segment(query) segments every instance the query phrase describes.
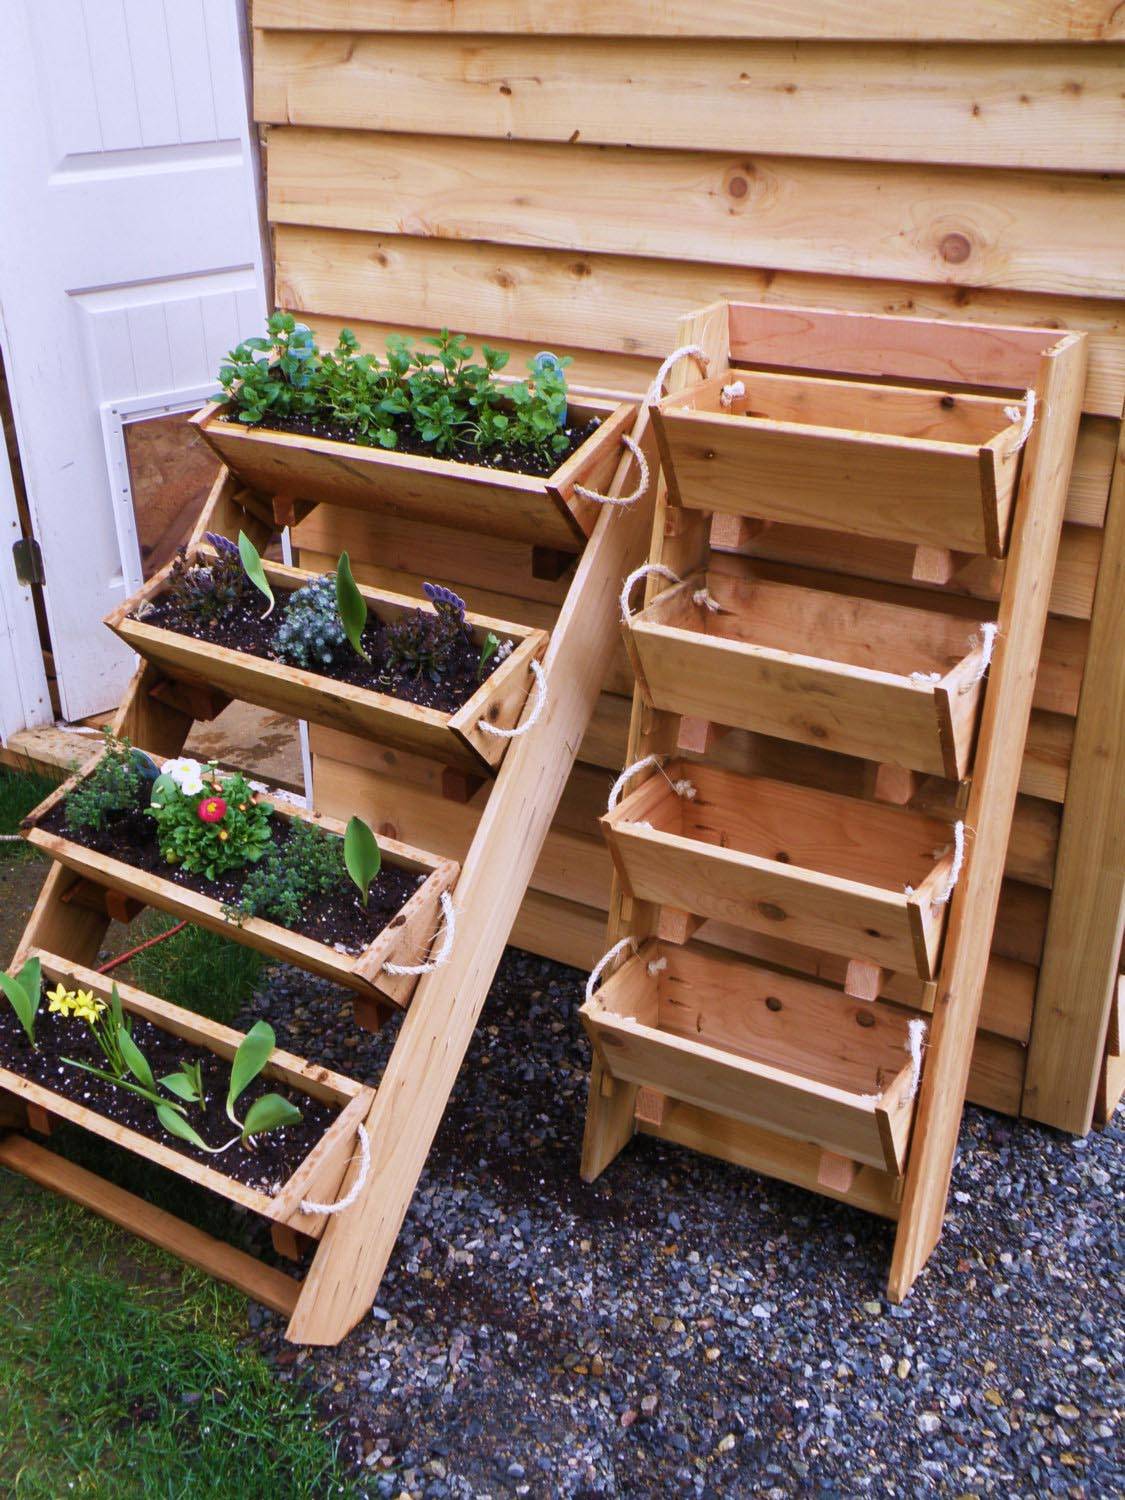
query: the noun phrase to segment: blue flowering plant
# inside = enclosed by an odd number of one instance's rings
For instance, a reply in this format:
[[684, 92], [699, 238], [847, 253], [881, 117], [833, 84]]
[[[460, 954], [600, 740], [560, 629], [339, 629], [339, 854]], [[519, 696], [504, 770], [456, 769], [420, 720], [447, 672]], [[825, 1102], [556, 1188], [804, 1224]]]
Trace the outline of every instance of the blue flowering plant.
[[472, 645], [472, 632], [466, 621], [466, 602], [453, 591], [441, 585], [425, 582], [422, 590], [433, 607], [432, 611], [417, 609], [406, 612], [386, 627], [383, 640], [385, 665], [396, 675], [418, 678], [425, 676], [438, 683], [453, 667], [458, 646]]

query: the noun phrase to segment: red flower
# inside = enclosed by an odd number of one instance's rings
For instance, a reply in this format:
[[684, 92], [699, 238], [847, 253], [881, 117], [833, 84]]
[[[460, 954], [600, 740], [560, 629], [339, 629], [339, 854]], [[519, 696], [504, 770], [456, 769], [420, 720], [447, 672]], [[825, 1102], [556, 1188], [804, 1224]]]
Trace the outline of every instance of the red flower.
[[217, 823], [222, 821], [227, 811], [227, 803], [222, 797], [206, 797], [198, 805], [197, 811], [200, 819], [207, 823]]

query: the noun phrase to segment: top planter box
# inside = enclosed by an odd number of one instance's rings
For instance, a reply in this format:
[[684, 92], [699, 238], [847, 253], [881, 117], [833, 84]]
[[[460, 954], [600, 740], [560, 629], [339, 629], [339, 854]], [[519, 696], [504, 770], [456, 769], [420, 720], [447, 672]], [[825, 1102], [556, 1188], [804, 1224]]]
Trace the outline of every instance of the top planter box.
[[235, 474], [251, 487], [282, 502], [277, 519], [287, 520], [294, 501], [331, 502], [360, 509], [385, 511], [412, 519], [493, 535], [572, 553], [580, 551], [596, 520], [600, 506], [575, 495], [575, 484], [604, 492], [622, 455], [621, 436], [630, 429], [635, 408], [591, 398], [572, 399], [569, 412], [577, 423], [599, 416], [602, 424], [548, 479], [490, 468], [250, 426], [226, 419], [231, 410], [227, 403], [210, 403], [192, 419], [202, 436]]
[[[998, 398], [744, 370], [730, 371], [663, 400], [654, 409], [654, 424], [672, 500], [690, 509], [743, 515], [995, 557], [1004, 556], [1019, 461], [1019, 421], [1012, 422]], [[746, 392], [724, 408], [722, 389], [739, 380]]]

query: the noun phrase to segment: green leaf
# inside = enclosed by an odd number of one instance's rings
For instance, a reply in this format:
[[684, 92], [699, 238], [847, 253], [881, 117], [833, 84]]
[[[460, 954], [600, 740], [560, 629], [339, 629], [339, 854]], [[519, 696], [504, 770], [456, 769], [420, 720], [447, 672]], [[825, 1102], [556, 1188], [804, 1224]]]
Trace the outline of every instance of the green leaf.
[[209, 1152], [214, 1152], [216, 1148], [210, 1147], [178, 1111], [174, 1106], [162, 1103], [155, 1106], [155, 1111], [160, 1123], [167, 1132], [192, 1145]]
[[110, 1004], [110, 1016], [114, 1034], [123, 1029], [131, 1035], [132, 1027], [132, 1018], [124, 1013], [120, 995], [117, 984], [113, 983], [111, 991]]
[[477, 678], [478, 682], [482, 680], [485, 667], [498, 650], [500, 644], [498, 636], [493, 632], [489, 632], [486, 636], [480, 655], [477, 668]]
[[344, 860], [348, 873], [361, 894], [363, 905], [367, 907], [369, 887], [381, 869], [381, 854], [375, 834], [365, 822], [356, 816], [352, 816], [347, 826], [344, 841]]
[[129, 1070], [141, 1085], [150, 1090], [156, 1090], [156, 1081], [148, 1061], [123, 1025], [118, 1027], [117, 1038], [122, 1057]]
[[362, 644], [362, 635], [368, 618], [368, 606], [352, 574], [348, 552], [344, 551], [340, 556], [336, 572], [336, 598], [339, 617], [348, 641], [356, 652], [366, 661], [370, 661], [370, 656]]
[[25, 966], [18, 977], [0, 972], [0, 987], [14, 1010], [33, 1047], [35, 1046], [34, 1030], [39, 1001], [38, 990], [32, 995], [24, 986], [23, 979], [29, 966]]
[[275, 1034], [273, 1028], [265, 1021], [257, 1021], [242, 1041], [232, 1061], [230, 1082], [227, 1100], [227, 1113], [231, 1119], [240, 1124], [233, 1113], [233, 1106], [244, 1091], [262, 1071], [275, 1045]]
[[301, 1110], [277, 1093], [269, 1093], [255, 1100], [247, 1112], [242, 1129], [242, 1138], [244, 1142], [252, 1135], [259, 1135], [278, 1128], [299, 1124], [303, 1118]]
[[275, 604], [273, 591], [265, 572], [259, 552], [244, 532], [240, 531], [238, 541], [239, 552], [247, 577], [268, 601], [268, 606], [262, 618], [267, 618], [273, 611]]
[[197, 1102], [198, 1095], [190, 1079], [183, 1073], [175, 1073], [161, 1078], [159, 1082], [164, 1087], [179, 1098], [189, 1103]]

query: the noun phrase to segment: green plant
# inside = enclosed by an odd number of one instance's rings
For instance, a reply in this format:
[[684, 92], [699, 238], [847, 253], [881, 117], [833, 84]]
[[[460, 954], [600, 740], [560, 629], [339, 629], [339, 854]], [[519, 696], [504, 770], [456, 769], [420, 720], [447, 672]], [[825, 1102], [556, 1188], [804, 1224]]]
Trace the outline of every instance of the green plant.
[[471, 643], [471, 631], [466, 621], [466, 602], [447, 587], [424, 582], [423, 592], [433, 605], [433, 612], [418, 609], [405, 613], [385, 628], [383, 645], [386, 665], [393, 670], [418, 677], [426, 675], [437, 683], [452, 667], [454, 650], [458, 643]]
[[272, 804], [260, 799], [240, 772], [221, 777], [209, 766], [204, 774], [203, 796], [184, 791], [172, 774], [161, 775], [154, 785], [148, 813], [155, 821], [161, 854], [167, 863], [179, 865], [188, 872], [204, 874], [212, 882], [227, 871], [260, 861], [270, 845]]
[[227, 357], [219, 372], [219, 383], [238, 411], [240, 421], [249, 424], [260, 423], [267, 414], [292, 415], [313, 414], [317, 408], [316, 379], [320, 366], [320, 358], [311, 331], [288, 314], [276, 312], [267, 320], [268, 338], [254, 337], [240, 343]]
[[362, 637], [367, 622], [368, 612], [367, 602], [356, 583], [352, 572], [348, 552], [344, 551], [340, 556], [336, 570], [335, 581], [337, 609], [341, 625], [351, 646], [365, 660], [370, 662], [370, 656], [363, 646]]
[[346, 880], [342, 840], [313, 823], [294, 818], [284, 843], [272, 845], [265, 857], [248, 874], [239, 894], [238, 905], [225, 909], [227, 916], [236, 922], [257, 916], [290, 928], [296, 926], [306, 905], [342, 886]]
[[71, 991], [60, 980], [54, 991], [48, 993], [49, 1012], [85, 1020], [95, 1041], [106, 1059], [109, 1070], [117, 1080], [123, 1078], [129, 1066], [120, 1039], [122, 1032], [130, 1038], [132, 1030], [132, 1018], [124, 1012], [117, 985], [113, 983], [109, 1005], [89, 991], [80, 989]]
[[178, 1098], [187, 1103], [202, 1105], [207, 1101], [202, 1080], [202, 1065], [198, 1059], [193, 1062], [182, 1060], [178, 1072], [162, 1077], [158, 1082]]
[[381, 866], [381, 852], [375, 835], [369, 826], [357, 816], [352, 816], [347, 826], [344, 839], [344, 861], [349, 875], [360, 892], [363, 906], [367, 908], [370, 885], [379, 873]]
[[37, 1046], [35, 1039], [35, 1026], [42, 994], [41, 961], [36, 957], [28, 960], [16, 974], [0, 973], [0, 986], [19, 1020], [33, 1049]]
[[238, 551], [246, 576], [266, 599], [268, 606], [261, 618], [267, 618], [274, 611], [275, 601], [272, 587], [265, 573], [260, 554], [252, 541], [240, 530], [237, 546]]
[[307, 670], [315, 670], [334, 664], [347, 642], [347, 636], [340, 618], [334, 579], [329, 575], [323, 575], [293, 593], [286, 607], [284, 617], [273, 635], [272, 645], [275, 653], [280, 659]]
[[[136, 987], [160, 995], [173, 1003], [229, 1025], [249, 1002], [257, 984], [264, 960], [256, 950], [198, 926], [189, 925], [165, 940], [134, 955], [122, 971]], [[150, 908], [136, 920], [137, 940], [150, 938], [168, 930], [175, 919]], [[265, 864], [264, 860], [249, 870], [251, 880]]]
[[495, 633], [490, 631], [487, 634], [483, 643], [477, 665], [476, 676], [478, 683], [483, 679], [485, 668], [494, 655], [499, 651], [500, 645], [499, 637]]
[[252, 1136], [301, 1122], [302, 1112], [279, 1094], [271, 1093], [260, 1096], [251, 1105], [241, 1122], [236, 1114], [234, 1107], [240, 1097], [262, 1072], [275, 1046], [275, 1033], [268, 1023], [257, 1020], [243, 1039], [231, 1063], [231, 1075], [226, 1104], [227, 1116], [239, 1129], [243, 1145], [247, 1145]]
[[107, 817], [136, 809], [140, 804], [146, 779], [144, 767], [126, 738], [118, 739], [108, 729], [104, 733], [104, 753], [94, 770], [75, 785], [65, 799], [65, 824], [72, 830], [90, 828], [100, 832]]
[[236, 546], [226, 538], [208, 531], [205, 536], [215, 550], [215, 557], [204, 561], [189, 562], [185, 548], [180, 548], [173, 562], [163, 597], [176, 623], [182, 626], [195, 624], [207, 626], [230, 618], [244, 602], [248, 580]]
[[11, 768], [0, 765], [0, 834], [6, 837], [0, 841], [0, 861], [23, 859], [36, 852], [33, 846], [14, 838], [26, 816], [56, 788], [58, 780], [32, 770]]

